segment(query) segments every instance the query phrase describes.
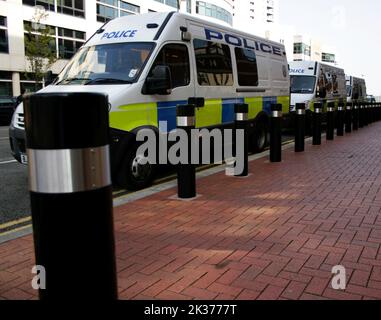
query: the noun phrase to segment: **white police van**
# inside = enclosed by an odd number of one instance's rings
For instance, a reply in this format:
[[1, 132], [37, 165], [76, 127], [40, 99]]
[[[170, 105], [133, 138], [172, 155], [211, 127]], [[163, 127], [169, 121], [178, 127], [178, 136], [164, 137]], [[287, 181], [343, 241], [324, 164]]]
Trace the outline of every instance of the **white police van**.
[[[140, 189], [150, 184], [154, 175], [155, 167], [149, 164], [143, 164], [136, 157], [136, 133], [143, 128], [151, 128], [157, 132], [164, 131], [168, 132], [176, 127], [176, 105], [192, 102], [196, 104], [196, 127], [214, 128], [231, 126], [234, 121], [234, 103], [245, 103], [249, 104], [250, 134], [250, 142], [253, 150], [261, 151], [267, 145], [268, 127], [271, 104], [282, 103], [284, 114], [289, 112], [289, 74], [285, 49], [283, 45], [199, 19], [187, 14], [172, 12], [170, 13], [154, 13], [126, 16], [109, 21], [88, 40], [67, 65], [52, 84], [44, 88], [39, 92], [100, 92], [108, 95], [110, 104], [111, 158], [113, 181], [129, 189]], [[11, 134], [14, 138], [13, 149], [16, 158], [25, 160], [25, 144], [20, 143], [20, 130], [23, 130], [23, 110], [21, 105], [17, 109], [11, 125]], [[167, 128], [159, 128], [160, 121], [167, 121]], [[24, 146], [23, 150], [15, 150], [20, 145]]]
[[355, 77], [354, 76], [346, 75], [346, 82], [347, 98], [347, 102], [364, 101], [366, 101], [367, 94], [366, 87], [366, 83], [364, 79]]

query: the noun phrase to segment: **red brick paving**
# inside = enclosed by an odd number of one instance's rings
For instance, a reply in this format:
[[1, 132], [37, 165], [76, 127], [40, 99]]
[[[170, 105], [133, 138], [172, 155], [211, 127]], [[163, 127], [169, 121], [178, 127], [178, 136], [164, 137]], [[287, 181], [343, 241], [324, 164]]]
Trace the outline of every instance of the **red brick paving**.
[[[251, 176], [246, 179], [228, 177], [221, 173], [197, 180], [198, 192], [203, 196], [189, 203], [168, 199], [177, 192], [174, 188], [114, 209], [118, 275], [119, 297], [123, 299], [247, 299], [381, 299], [381, 191], [381, 124], [374, 124], [357, 132], [318, 147], [307, 145], [305, 153], [295, 154], [291, 148], [283, 153], [284, 163], [272, 164], [263, 158], [250, 163]], [[31, 287], [31, 268], [34, 263], [32, 235], [0, 245], [0, 299], [36, 299], [36, 293]], [[347, 268], [347, 289], [339, 291], [331, 288], [331, 268], [339, 263]]]

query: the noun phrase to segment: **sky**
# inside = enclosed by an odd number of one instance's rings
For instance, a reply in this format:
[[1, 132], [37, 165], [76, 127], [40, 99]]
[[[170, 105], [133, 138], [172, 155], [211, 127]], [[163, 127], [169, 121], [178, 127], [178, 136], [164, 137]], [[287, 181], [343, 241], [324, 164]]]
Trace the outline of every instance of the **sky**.
[[280, 24], [295, 28], [297, 34], [305, 34], [313, 38], [317, 38], [324, 45], [335, 48], [337, 53], [339, 66], [345, 69], [346, 74], [350, 74], [356, 76], [364, 77], [367, 83], [367, 92], [376, 96], [381, 96], [381, 15], [381, 0], [279, 0], [280, 12], [279, 20]]

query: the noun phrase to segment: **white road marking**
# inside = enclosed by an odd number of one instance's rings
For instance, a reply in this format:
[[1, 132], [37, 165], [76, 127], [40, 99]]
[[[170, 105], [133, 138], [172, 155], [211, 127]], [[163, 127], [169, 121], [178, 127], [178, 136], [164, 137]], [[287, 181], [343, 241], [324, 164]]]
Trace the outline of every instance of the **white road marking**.
[[6, 161], [0, 161], [0, 165], [5, 164], [7, 164], [17, 162], [17, 160], [8, 160]]

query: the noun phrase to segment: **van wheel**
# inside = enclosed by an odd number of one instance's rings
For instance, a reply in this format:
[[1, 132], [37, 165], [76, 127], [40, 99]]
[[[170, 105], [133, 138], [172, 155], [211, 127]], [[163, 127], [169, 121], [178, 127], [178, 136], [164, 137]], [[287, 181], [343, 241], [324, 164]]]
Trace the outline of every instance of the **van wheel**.
[[122, 168], [118, 176], [117, 181], [120, 186], [128, 190], [140, 190], [149, 187], [152, 183], [155, 173], [155, 165], [148, 163], [143, 163], [144, 157], [143, 155], [137, 155], [138, 144], [133, 147], [128, 149], [123, 161]]
[[250, 142], [251, 148], [254, 153], [258, 153], [263, 151], [266, 147], [268, 144], [268, 131], [269, 133], [268, 127], [264, 122], [260, 121], [254, 124], [254, 131], [250, 138]]

